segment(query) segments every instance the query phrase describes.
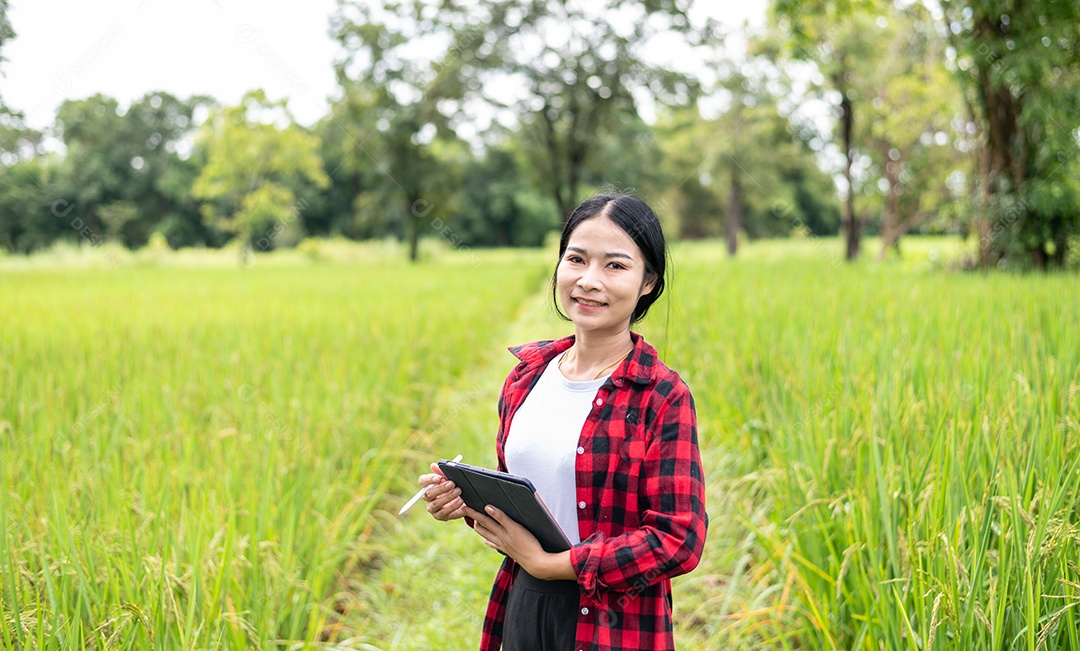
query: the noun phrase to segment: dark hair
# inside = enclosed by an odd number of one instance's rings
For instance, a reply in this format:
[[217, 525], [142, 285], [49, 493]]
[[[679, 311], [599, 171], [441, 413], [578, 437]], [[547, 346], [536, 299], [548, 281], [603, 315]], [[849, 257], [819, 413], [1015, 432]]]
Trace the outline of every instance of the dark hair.
[[605, 216], [627, 233], [641, 251], [645, 262], [645, 279], [655, 278], [655, 284], [649, 293], [639, 298], [631, 317], [631, 323], [635, 323], [644, 317], [652, 304], [660, 297], [664, 289], [667, 264], [667, 253], [664, 235], [657, 215], [644, 201], [632, 195], [624, 194], [600, 194], [587, 199], [573, 209], [564, 225], [560, 240], [558, 261], [551, 280], [555, 310], [563, 320], [570, 320], [560, 309], [558, 297], [557, 279], [558, 265], [566, 251], [571, 234], [582, 222], [597, 216]]

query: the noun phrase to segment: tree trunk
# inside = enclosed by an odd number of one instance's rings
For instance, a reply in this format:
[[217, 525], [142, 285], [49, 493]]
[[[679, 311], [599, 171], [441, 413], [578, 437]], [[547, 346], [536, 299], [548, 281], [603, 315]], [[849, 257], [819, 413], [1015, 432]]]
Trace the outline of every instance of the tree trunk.
[[1040, 244], [1031, 249], [1033, 267], [1040, 271], [1045, 270], [1047, 265], [1047, 255], [1043, 245]]
[[885, 141], [883, 147], [886, 163], [883, 170], [885, 178], [889, 185], [889, 189], [884, 208], [882, 231], [882, 243], [878, 258], [884, 261], [890, 248], [895, 248], [899, 254], [898, 241], [902, 234], [900, 214], [900, 190], [901, 162], [891, 160], [888, 153], [892, 148], [890, 143]]
[[[1020, 106], [1007, 85], [995, 85], [991, 77], [991, 70], [999, 58], [995, 54], [999, 47], [991, 47], [985, 61], [978, 62], [978, 94], [986, 128], [982, 185], [982, 193], [985, 224], [980, 223], [980, 266], [989, 267], [1004, 255], [1003, 244], [1000, 240], [1002, 231], [1012, 227], [1012, 222], [1021, 221], [1025, 218], [1023, 207], [1018, 208], [1016, 213], [1008, 215], [992, 227], [989, 212], [995, 194], [1002, 190], [998, 184], [1007, 180], [1010, 186], [1007, 192], [1019, 197], [1023, 180], [1023, 171], [1018, 168], [1019, 161], [1014, 161], [1013, 153], [1017, 140], [1019, 124]], [[999, 23], [1000, 19], [983, 15], [978, 18], [973, 31], [977, 42], [988, 44], [1005, 38]], [[1038, 267], [1038, 254], [1032, 251], [1033, 259]]]
[[844, 175], [847, 185], [844, 212], [842, 218], [842, 223], [846, 238], [846, 258], [849, 262], [857, 259], [859, 253], [860, 239], [860, 229], [854, 213], [854, 190], [852, 181], [853, 147], [853, 126], [852, 103], [845, 87], [841, 85], [841, 127], [845, 157], [845, 164]]
[[540, 113], [544, 126], [545, 145], [547, 153], [551, 176], [549, 186], [552, 192], [552, 196], [564, 222], [569, 216], [569, 210], [573, 207], [568, 204], [573, 200], [567, 197], [564, 191], [559, 141], [554, 118], [548, 115], [549, 111], [553, 110], [548, 103], [545, 103]]
[[419, 225], [420, 217], [417, 213], [414, 207], [418, 199], [408, 198], [406, 204], [406, 210], [408, 216], [406, 226], [409, 245], [409, 261], [415, 263], [418, 259], [418, 245], [420, 228]]
[[1056, 231], [1055, 241], [1056, 249], [1053, 257], [1055, 265], [1060, 268], [1064, 268], [1068, 262], [1069, 240], [1069, 233], [1067, 228], [1062, 223]]
[[892, 225], [888, 223], [884, 223], [882, 227], [882, 241], [880, 250], [877, 258], [882, 261], [886, 259], [889, 248], [895, 248], [899, 253], [899, 248], [898, 244], [900, 235], [898, 230]]
[[[989, 218], [990, 196], [989, 185], [986, 181], [989, 176], [988, 156], [985, 141], [981, 133], [982, 127], [973, 102], [968, 93], [964, 91], [963, 96], [968, 120], [977, 127], [975, 142], [976, 155], [972, 171], [968, 176], [967, 183], [969, 199], [976, 210], [971, 222], [977, 239], [979, 256], [978, 267], [989, 268], [989, 251], [990, 223]], [[962, 232], [962, 238], [966, 239], [970, 232], [965, 228]]]
[[992, 193], [990, 179], [989, 155], [986, 141], [979, 144], [979, 165], [978, 200], [976, 204], [978, 213], [975, 217], [976, 234], [979, 242], [979, 255], [978, 266], [983, 269], [991, 267], [991, 253], [992, 249], [990, 212]]
[[729, 256], [733, 257], [737, 254], [738, 240], [738, 232], [742, 225], [743, 201], [741, 182], [737, 165], [733, 160], [730, 168], [731, 180], [729, 198], [725, 219], [725, 232]]

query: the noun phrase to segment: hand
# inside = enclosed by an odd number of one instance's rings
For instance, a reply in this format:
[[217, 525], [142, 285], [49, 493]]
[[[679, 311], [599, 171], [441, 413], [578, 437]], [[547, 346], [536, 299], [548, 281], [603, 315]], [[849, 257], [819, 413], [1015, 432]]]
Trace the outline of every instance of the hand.
[[505, 554], [514, 560], [531, 575], [541, 580], [575, 580], [577, 576], [570, 561], [569, 551], [553, 554], [546, 552], [533, 534], [496, 507], [487, 505], [487, 514], [478, 512], [468, 507], [464, 507], [464, 513], [475, 520], [474, 530], [482, 537], [487, 545]]
[[436, 463], [431, 463], [432, 474], [427, 474], [419, 476], [418, 483], [422, 486], [429, 486], [423, 499], [426, 503], [426, 509], [436, 520], [445, 521], [464, 517], [464, 501], [460, 498], [461, 490], [455, 486], [453, 482], [448, 480]]

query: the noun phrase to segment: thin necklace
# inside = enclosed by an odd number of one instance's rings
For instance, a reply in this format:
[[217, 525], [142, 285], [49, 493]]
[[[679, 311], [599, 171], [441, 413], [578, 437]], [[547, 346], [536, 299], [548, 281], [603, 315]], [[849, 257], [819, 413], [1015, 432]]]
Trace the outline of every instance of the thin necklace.
[[[622, 354], [614, 361], [603, 368], [592, 380], [599, 379], [603, 373], [603, 372], [622, 361], [624, 359], [633, 351], [633, 345], [627, 352]], [[564, 353], [557, 364], [557, 368], [561, 370], [562, 363], [566, 360], [567, 354]]]

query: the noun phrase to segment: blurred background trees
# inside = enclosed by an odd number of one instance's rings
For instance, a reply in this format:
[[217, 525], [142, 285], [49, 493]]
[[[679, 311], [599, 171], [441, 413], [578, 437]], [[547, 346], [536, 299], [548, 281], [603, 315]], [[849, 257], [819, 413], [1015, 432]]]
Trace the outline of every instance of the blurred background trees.
[[[1080, 129], [1080, 9], [1075, 2], [974, 0], [841, 2], [772, 0], [767, 27], [745, 35], [745, 52], [694, 2], [617, 0], [602, 5], [514, 0], [467, 4], [412, 0], [378, 4], [343, 1], [329, 26], [341, 48], [336, 70], [340, 91], [322, 120], [309, 127], [296, 124], [285, 103], [253, 90], [238, 107], [221, 107], [208, 97], [179, 98], [153, 91], [127, 106], [101, 95], [65, 102], [43, 133], [25, 127], [17, 110], [0, 109], [0, 248], [19, 253], [86, 238], [144, 247], [155, 233], [171, 247], [241, 245], [262, 249], [293, 245], [305, 236], [401, 239], [415, 260], [421, 237], [440, 237], [453, 246], [536, 246], [581, 198], [601, 188], [633, 189], [655, 204], [669, 229], [681, 238], [724, 237], [733, 256], [742, 238], [830, 236], [842, 231], [849, 260], [859, 256], [863, 235], [881, 235], [880, 257], [888, 255], [907, 233], [949, 233], [972, 238], [972, 264], [1044, 268], [1065, 266], [1076, 257], [1080, 227]], [[0, 46], [14, 34], [0, 0]]]
[[1031, 263], [1035, 268], [1065, 264], [1070, 242], [1080, 227], [1080, 170], [1077, 162], [1078, 134], [1077, 119], [1080, 99], [1080, 6], [1074, 2], [996, 2], [988, 0], [941, 1], [950, 35], [949, 59], [956, 68], [978, 137], [974, 227], [979, 237], [979, 261], [986, 266], [1009, 258]]
[[197, 141], [207, 160], [192, 186], [193, 196], [201, 201], [203, 222], [215, 231], [237, 238], [244, 245], [259, 250], [268, 250], [281, 245], [296, 245], [304, 234], [302, 214], [308, 204], [310, 196], [331, 185], [319, 154], [319, 139], [294, 123], [284, 103], [269, 101], [261, 91], [253, 91], [246, 94], [239, 105], [213, 111]]

